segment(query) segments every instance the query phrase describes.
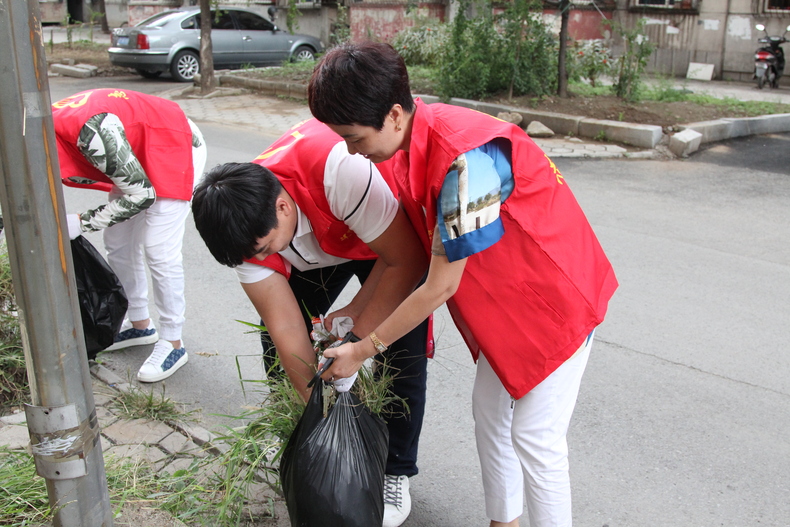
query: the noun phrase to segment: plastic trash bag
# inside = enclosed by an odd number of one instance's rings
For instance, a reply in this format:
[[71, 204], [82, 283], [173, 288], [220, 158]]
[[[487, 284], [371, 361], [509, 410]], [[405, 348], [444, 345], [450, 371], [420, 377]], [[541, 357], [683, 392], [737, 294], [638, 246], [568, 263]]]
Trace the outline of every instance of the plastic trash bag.
[[79, 236], [71, 241], [73, 262], [84, 335], [88, 358], [92, 360], [98, 353], [112, 344], [122, 324], [128, 305], [127, 297], [119, 280], [108, 264], [92, 244], [83, 236]]
[[384, 509], [383, 498], [384, 473], [388, 450], [388, 433], [385, 423], [367, 409], [352, 392], [339, 393], [336, 401], [324, 419], [323, 406], [324, 402], [323, 389], [325, 383], [319, 378], [305, 409], [284, 450], [280, 467], [281, 482], [292, 527], [369, 527], [382, 525]]

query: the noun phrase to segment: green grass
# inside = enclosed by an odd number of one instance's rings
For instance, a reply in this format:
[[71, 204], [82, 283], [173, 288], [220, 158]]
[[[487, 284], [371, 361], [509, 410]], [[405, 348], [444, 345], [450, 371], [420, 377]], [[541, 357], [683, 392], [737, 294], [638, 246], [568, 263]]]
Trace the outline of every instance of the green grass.
[[[187, 469], [178, 471], [171, 475], [164, 473], [156, 474], [145, 465], [132, 463], [128, 460], [109, 457], [104, 460], [111, 504], [114, 514], [118, 514], [126, 502], [142, 502], [148, 506], [164, 510], [185, 521], [211, 517], [216, 493], [206, 476], [198, 476], [200, 465], [197, 461]], [[12, 451], [0, 447], [0, 525], [30, 526], [42, 524], [50, 520], [53, 514], [50, 509], [45, 480], [36, 475], [33, 457], [25, 452]]]
[[133, 386], [127, 391], [120, 392], [112, 399], [111, 406], [121, 415], [129, 419], [149, 419], [167, 422], [193, 422], [197, 420], [194, 410], [187, 411], [182, 405], [165, 396], [165, 385], [161, 384], [161, 393], [157, 395], [153, 389], [143, 389]]

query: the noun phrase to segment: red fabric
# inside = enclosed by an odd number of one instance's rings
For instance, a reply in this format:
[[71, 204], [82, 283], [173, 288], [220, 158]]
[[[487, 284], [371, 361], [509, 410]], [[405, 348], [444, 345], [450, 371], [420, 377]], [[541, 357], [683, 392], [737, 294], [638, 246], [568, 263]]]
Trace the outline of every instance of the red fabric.
[[[109, 191], [112, 186], [111, 180], [103, 173], [90, 164], [77, 147], [80, 130], [91, 117], [103, 113], [111, 113], [117, 116], [123, 124], [126, 137], [156, 192], [157, 197], [190, 200], [192, 195], [194, 174], [192, 159], [192, 133], [185, 114], [176, 103], [165, 99], [128, 90], [98, 89], [78, 93], [53, 104], [53, 118], [57, 141], [60, 170], [63, 183], [69, 186]], [[100, 183], [91, 185], [83, 185], [69, 181], [70, 177], [88, 178]]]
[[[276, 141], [253, 161], [271, 170], [280, 181], [285, 189], [309, 219], [314, 233], [321, 247], [327, 254], [353, 260], [376, 259], [377, 255], [364, 244], [344, 222], [333, 215], [326, 197], [324, 182], [326, 160], [331, 150], [341, 139], [328, 127], [314, 118], [293, 126], [291, 130]], [[377, 167], [394, 192], [395, 186], [388, 165]]]
[[[613, 270], [584, 214], [557, 168], [519, 127], [478, 112], [444, 104], [426, 105], [417, 98], [409, 152], [399, 152], [395, 159], [397, 180], [402, 192], [402, 201], [413, 200], [405, 209], [412, 215], [412, 221], [432, 233], [436, 223], [437, 201], [448, 167], [457, 156], [500, 137], [511, 141], [515, 183], [513, 192], [502, 206], [500, 214], [505, 231], [503, 238], [491, 247], [469, 257], [458, 291], [446, 304], [476, 361], [481, 350], [512, 397], [520, 398], [542, 381], [574, 353], [593, 329], [602, 322], [610, 299], [618, 285]], [[427, 212], [420, 217], [413, 214], [422, 207]]]

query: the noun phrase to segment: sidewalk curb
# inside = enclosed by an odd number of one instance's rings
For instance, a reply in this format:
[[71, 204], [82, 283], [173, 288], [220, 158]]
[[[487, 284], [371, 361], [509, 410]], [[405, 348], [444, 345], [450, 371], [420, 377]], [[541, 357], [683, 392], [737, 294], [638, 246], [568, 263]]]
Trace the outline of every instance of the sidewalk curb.
[[[662, 143], [667, 143], [675, 134], [665, 134], [661, 126], [592, 119], [581, 116], [569, 115], [487, 103], [467, 99], [453, 98], [448, 103], [472, 109], [495, 116], [502, 112], [521, 114], [524, 127], [533, 121], [539, 121], [558, 134], [591, 139], [597, 139], [601, 137], [628, 145], [652, 150]], [[678, 125], [680, 131], [691, 129], [703, 135], [699, 143], [694, 140], [687, 142], [682, 136], [675, 141], [676, 146], [673, 151], [682, 152], [681, 157], [685, 157], [694, 152], [703, 144], [751, 135], [790, 132], [790, 114], [776, 114], [745, 118], [728, 118], [717, 120]], [[217, 77], [220, 86], [224, 85], [250, 89], [263, 94], [303, 99], [307, 99], [307, 85], [254, 79], [218, 72]], [[660, 157], [658, 153], [627, 152], [617, 156], [633, 159]], [[426, 103], [439, 102], [439, 97], [428, 95], [418, 95]], [[601, 157], [578, 154], [572, 157]], [[199, 84], [199, 75], [194, 82]], [[554, 157], [563, 157], [560, 153]]]

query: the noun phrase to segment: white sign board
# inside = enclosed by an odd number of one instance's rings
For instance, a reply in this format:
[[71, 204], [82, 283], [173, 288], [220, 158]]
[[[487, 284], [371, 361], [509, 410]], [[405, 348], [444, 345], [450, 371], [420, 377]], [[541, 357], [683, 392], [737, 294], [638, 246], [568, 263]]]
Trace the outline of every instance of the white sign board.
[[714, 65], [701, 63], [690, 62], [688, 68], [686, 79], [710, 81], [712, 79], [714, 70]]

